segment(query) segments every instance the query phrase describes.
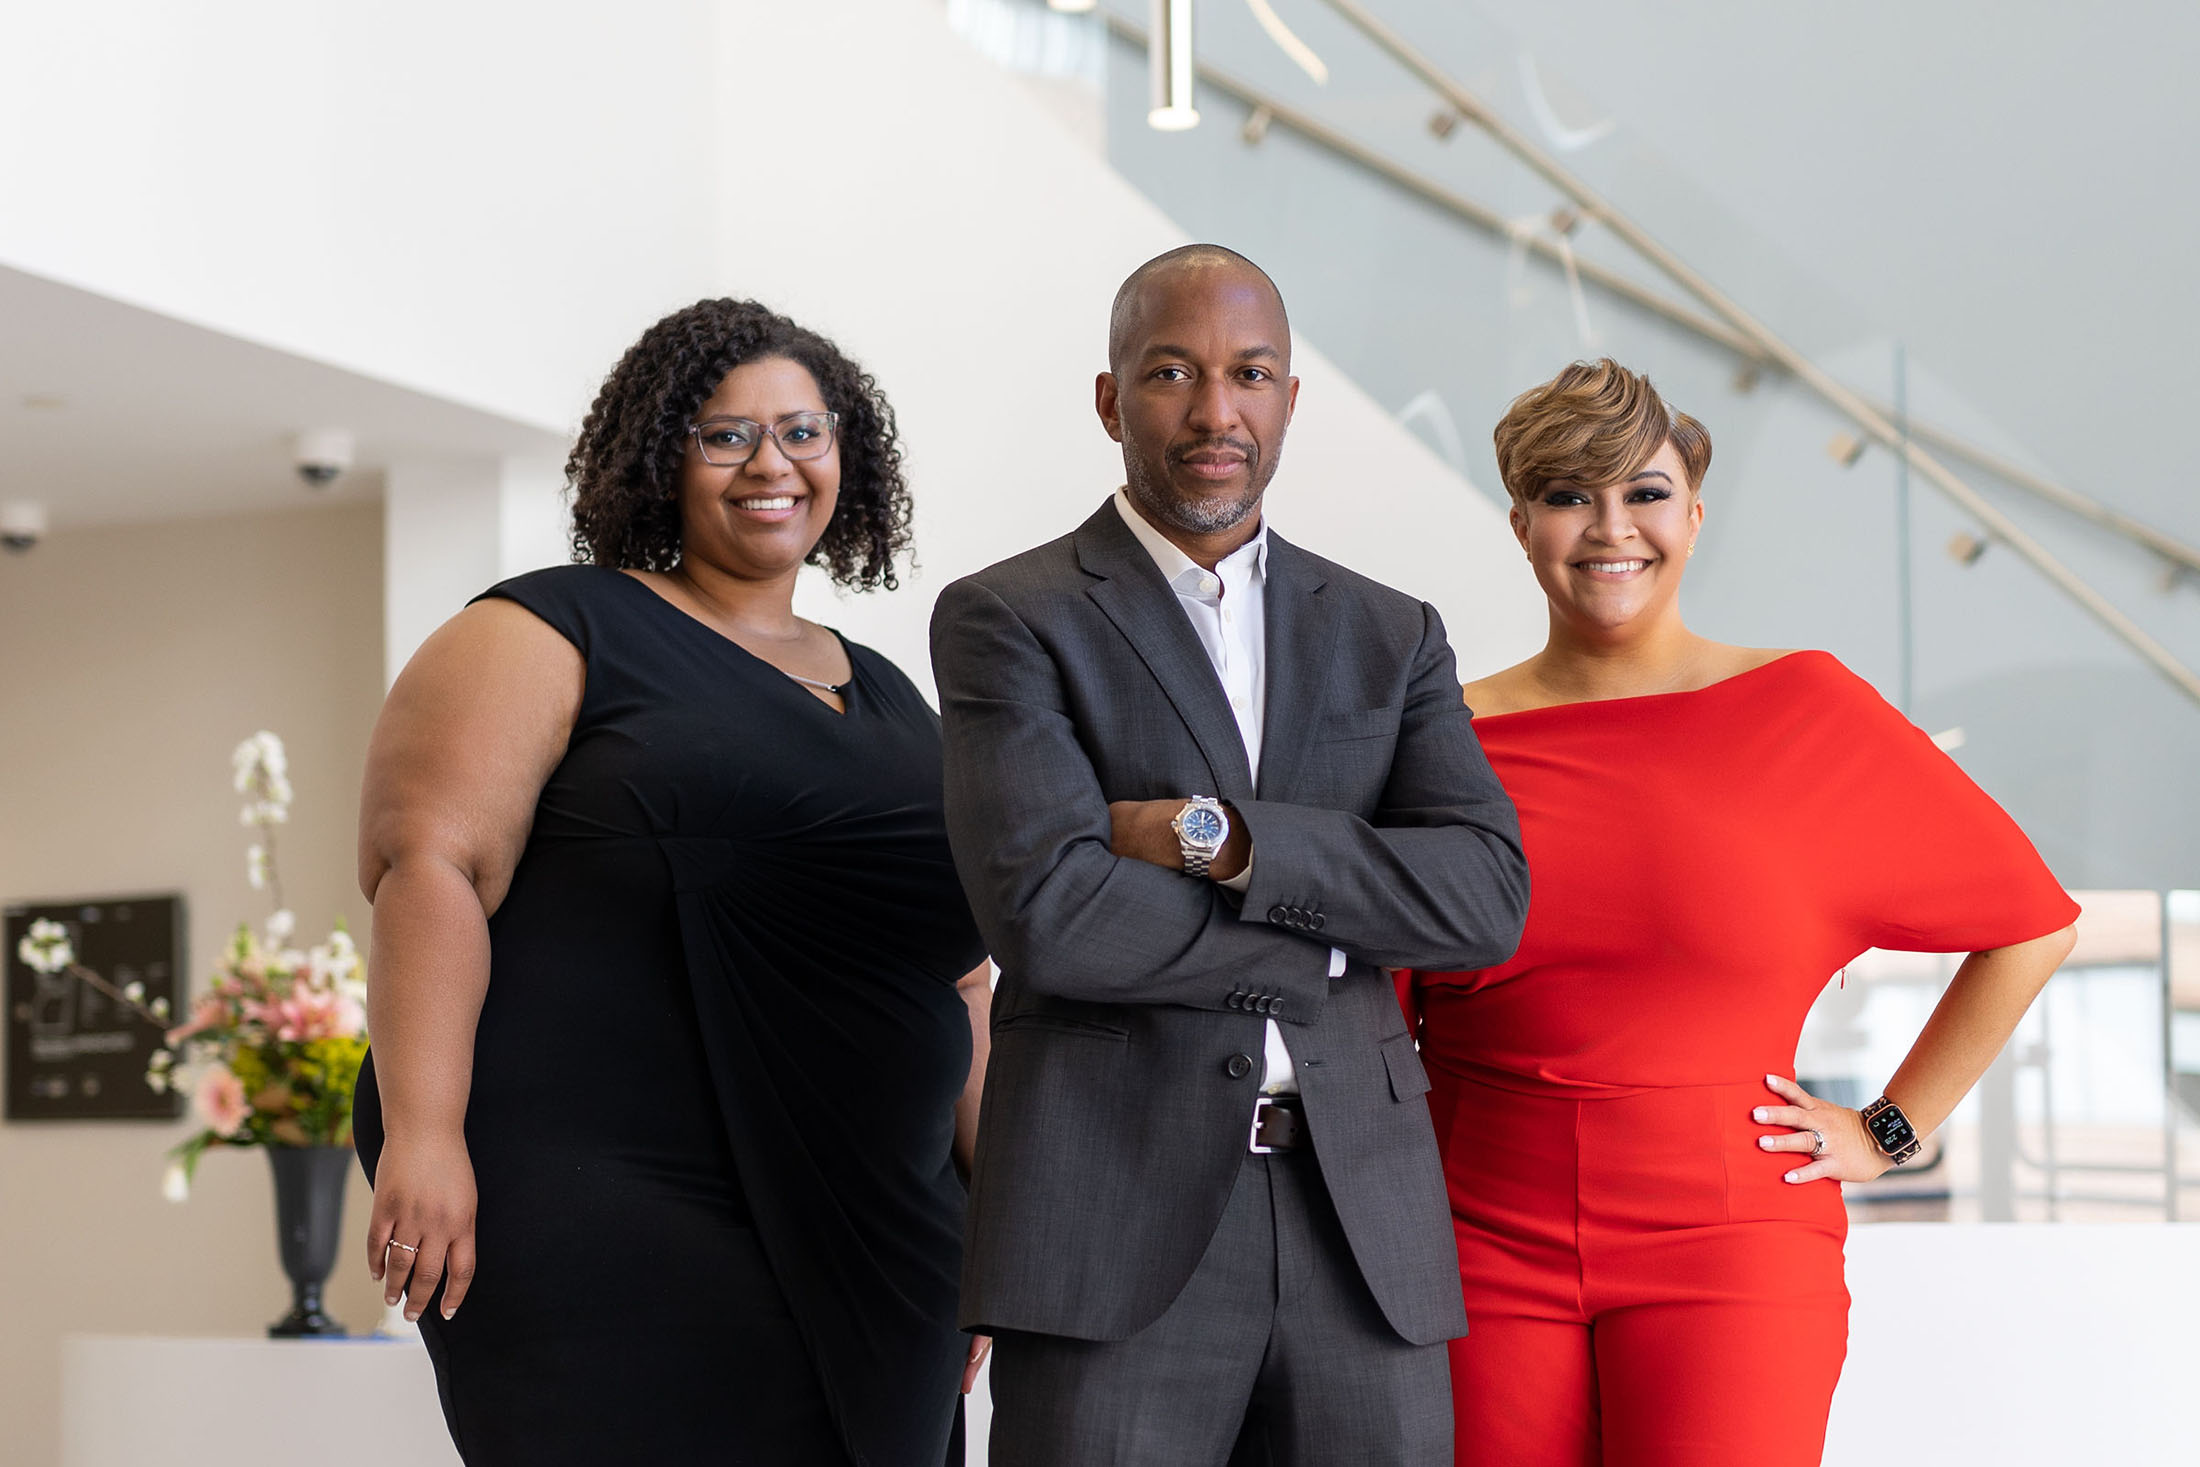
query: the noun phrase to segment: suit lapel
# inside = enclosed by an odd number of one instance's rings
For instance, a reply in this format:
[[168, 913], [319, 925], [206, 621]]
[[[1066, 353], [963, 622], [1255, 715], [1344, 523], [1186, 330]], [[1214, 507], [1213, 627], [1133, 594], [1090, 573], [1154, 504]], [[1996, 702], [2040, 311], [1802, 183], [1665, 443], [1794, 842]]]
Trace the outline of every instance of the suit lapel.
[[1337, 598], [1322, 594], [1326, 579], [1311, 558], [1269, 530], [1265, 600], [1266, 686], [1259, 793], [1265, 799], [1289, 798], [1324, 707], [1338, 625]]
[[1249, 763], [1232, 713], [1214, 668], [1173, 591], [1110, 501], [1076, 532], [1075, 541], [1081, 567], [1098, 579], [1087, 589], [1090, 597], [1138, 653], [1190, 731], [1213, 775], [1218, 798], [1241, 801], [1254, 793]]

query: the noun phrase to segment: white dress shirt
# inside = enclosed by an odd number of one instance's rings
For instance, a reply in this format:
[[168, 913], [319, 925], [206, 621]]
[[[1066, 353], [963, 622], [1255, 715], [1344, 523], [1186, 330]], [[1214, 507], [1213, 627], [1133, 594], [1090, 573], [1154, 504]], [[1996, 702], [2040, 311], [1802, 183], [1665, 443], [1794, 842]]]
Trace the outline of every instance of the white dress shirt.
[[[1255, 784], [1260, 768], [1266, 683], [1264, 610], [1267, 537], [1265, 521], [1250, 541], [1219, 561], [1212, 573], [1194, 561], [1142, 518], [1122, 488], [1113, 497], [1119, 514], [1170, 585], [1212, 663], [1235, 718]], [[1276, 1020], [1266, 1020], [1263, 1093], [1297, 1093], [1299, 1088], [1292, 1059]], [[1251, 879], [1251, 865], [1222, 885], [1242, 895]], [[1343, 975], [1345, 954], [1331, 948], [1329, 977]]]

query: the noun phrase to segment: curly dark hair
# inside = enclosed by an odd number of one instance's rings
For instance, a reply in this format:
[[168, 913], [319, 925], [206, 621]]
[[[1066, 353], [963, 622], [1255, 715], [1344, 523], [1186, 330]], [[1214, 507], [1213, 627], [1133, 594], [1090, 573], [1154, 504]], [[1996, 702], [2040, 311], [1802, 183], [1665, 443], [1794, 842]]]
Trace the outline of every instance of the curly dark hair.
[[894, 561], [910, 549], [911, 500], [904, 480], [894, 413], [872, 377], [829, 340], [752, 300], [707, 299], [660, 319], [630, 348], [605, 380], [565, 466], [574, 499], [572, 536], [576, 560], [618, 568], [671, 570], [680, 560], [682, 538], [676, 486], [693, 417], [728, 372], [748, 362], [779, 357], [803, 366], [817, 383], [827, 407], [839, 415], [837, 437], [842, 472], [836, 510], [806, 563], [826, 568], [836, 584], [857, 589], [898, 588]]

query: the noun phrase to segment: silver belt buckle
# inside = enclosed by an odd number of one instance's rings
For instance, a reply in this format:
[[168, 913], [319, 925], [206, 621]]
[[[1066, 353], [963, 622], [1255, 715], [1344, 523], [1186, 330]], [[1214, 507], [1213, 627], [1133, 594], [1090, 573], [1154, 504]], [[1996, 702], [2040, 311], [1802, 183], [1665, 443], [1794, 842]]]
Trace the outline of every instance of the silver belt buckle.
[[1259, 1140], [1261, 1120], [1266, 1111], [1274, 1107], [1275, 1101], [1267, 1095], [1257, 1096], [1249, 1136], [1249, 1150], [1254, 1154], [1275, 1154], [1280, 1148], [1262, 1144]]

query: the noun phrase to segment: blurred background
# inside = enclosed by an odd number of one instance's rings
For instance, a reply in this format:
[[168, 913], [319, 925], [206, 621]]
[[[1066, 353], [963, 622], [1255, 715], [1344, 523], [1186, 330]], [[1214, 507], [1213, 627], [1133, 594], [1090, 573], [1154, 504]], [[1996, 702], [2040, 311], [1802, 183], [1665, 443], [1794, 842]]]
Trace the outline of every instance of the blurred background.
[[[567, 558], [561, 461], [602, 375], [648, 322], [703, 295], [754, 295], [834, 337], [878, 377], [899, 412], [917, 506], [918, 571], [887, 596], [805, 589], [803, 610], [890, 654], [929, 690], [924, 627], [939, 585], [1077, 523], [1120, 477], [1089, 407], [1109, 296], [1136, 263], [1189, 238], [1221, 241], [1265, 265], [1290, 303], [1305, 388], [1270, 514], [1286, 535], [1436, 603], [1471, 677], [1539, 647], [1543, 605], [1505, 527], [1489, 432], [1511, 397], [1578, 357], [1613, 354], [1710, 427], [1717, 447], [1685, 603], [1697, 629], [1737, 643], [1831, 649], [1929, 732], [2016, 817], [2086, 910], [2078, 949], [1923, 1166], [1850, 1193], [1855, 1332], [1827, 1460], [2174, 1463], [2200, 1455], [2200, 1248], [2200, 514], [2175, 428], [2200, 301], [2186, 246], [2200, 146], [2200, 19], [2189, 6], [1857, 2], [1839, 8], [1596, 0], [643, 0], [614, 9], [573, 0], [0, 7], [0, 895], [12, 909], [160, 892], [181, 897], [179, 998], [200, 987], [236, 921], [257, 918], [225, 763], [261, 727], [286, 739], [297, 798], [283, 836], [288, 902], [308, 929], [367, 924], [351, 851], [361, 757], [383, 687], [427, 633], [495, 579]], [[0, 1128], [0, 1458], [34, 1467], [108, 1460], [100, 1432], [158, 1416], [119, 1341], [256, 1336], [283, 1302], [264, 1166], [212, 1153], [187, 1204], [161, 1201], [162, 1160], [187, 1123], [12, 1114]], [[1872, 953], [1830, 979], [1797, 1059], [1805, 1083], [1851, 1105], [1877, 1094], [1953, 970], [1953, 959]], [[362, 1334], [381, 1312], [360, 1263], [367, 1190], [355, 1177], [331, 1310]]]

